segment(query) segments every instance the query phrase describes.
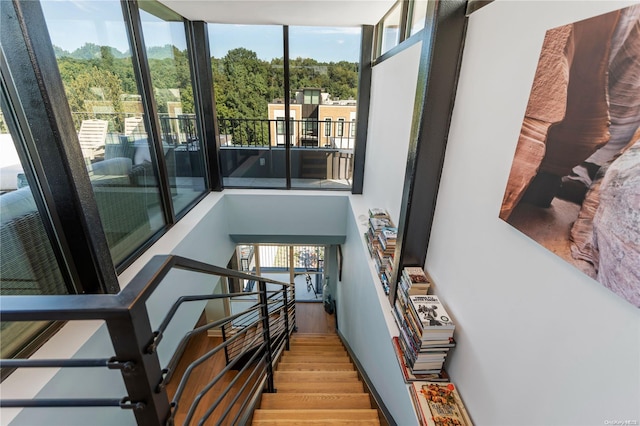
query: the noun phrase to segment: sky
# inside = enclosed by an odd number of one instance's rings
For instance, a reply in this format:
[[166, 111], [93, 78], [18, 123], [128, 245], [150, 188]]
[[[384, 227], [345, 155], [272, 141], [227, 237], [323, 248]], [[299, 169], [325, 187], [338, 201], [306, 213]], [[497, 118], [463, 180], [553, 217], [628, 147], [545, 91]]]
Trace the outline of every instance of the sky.
[[[115, 0], [104, 1], [90, 0], [49, 0], [41, 2], [53, 45], [71, 52], [87, 43], [116, 47], [121, 52], [129, 51], [129, 46], [119, 1]], [[289, 26], [290, 58], [309, 57], [322, 62], [334, 62], [344, 60], [355, 62], [359, 60], [360, 38], [360, 28], [297, 27]], [[221, 24], [208, 24], [211, 50], [212, 56], [220, 58], [229, 50], [240, 46], [256, 52], [259, 58], [266, 60], [283, 57], [282, 26], [260, 26]], [[187, 48], [182, 22], [163, 22], [146, 12], [141, 10], [141, 17], [143, 24], [143, 34], [147, 47], [171, 44], [181, 49]]]

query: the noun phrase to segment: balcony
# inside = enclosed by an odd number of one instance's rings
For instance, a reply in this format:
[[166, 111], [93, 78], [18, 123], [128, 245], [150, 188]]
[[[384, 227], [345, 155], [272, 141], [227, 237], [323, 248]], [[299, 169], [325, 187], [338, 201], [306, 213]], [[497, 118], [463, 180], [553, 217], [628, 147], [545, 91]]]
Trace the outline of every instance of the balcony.
[[[283, 119], [257, 119], [228, 118], [219, 120], [219, 154], [224, 187], [241, 188], [286, 188], [287, 166], [286, 132]], [[353, 159], [355, 140], [355, 122], [320, 120], [291, 120], [289, 153], [291, 187], [298, 189], [316, 189], [351, 190], [353, 176]], [[146, 131], [141, 114], [95, 113], [72, 113], [74, 122], [79, 130], [87, 120], [102, 120], [108, 123], [107, 132], [99, 153], [87, 159], [93, 163], [115, 155], [130, 155], [135, 164], [136, 158], [150, 158]], [[163, 147], [172, 151], [170, 174], [173, 180], [189, 179], [204, 176], [200, 142], [195, 114], [185, 114], [174, 116], [159, 114]]]
[[351, 189], [353, 174], [353, 158], [355, 139], [355, 123], [342, 121], [298, 120], [290, 120], [290, 141], [288, 151], [286, 145], [287, 140], [284, 120], [272, 119], [231, 119], [220, 119], [220, 158], [225, 187], [263, 187], [276, 188], [286, 186], [287, 162], [287, 150], [290, 160], [291, 187], [303, 189]]

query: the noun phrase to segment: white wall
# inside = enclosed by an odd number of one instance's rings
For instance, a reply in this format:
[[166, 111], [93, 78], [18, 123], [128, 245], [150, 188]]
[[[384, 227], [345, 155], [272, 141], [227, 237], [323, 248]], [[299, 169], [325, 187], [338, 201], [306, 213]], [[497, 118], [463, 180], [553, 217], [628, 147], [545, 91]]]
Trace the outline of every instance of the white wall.
[[373, 67], [371, 91], [368, 135], [363, 190], [363, 195], [371, 207], [385, 208], [389, 213], [394, 223], [398, 224], [400, 209], [414, 105], [421, 46], [420, 42]]
[[363, 367], [376, 390], [382, 398], [384, 404], [398, 425], [405, 426], [418, 424], [409, 392], [398, 363], [391, 341], [392, 337], [399, 333], [393, 318], [389, 301], [384, 292], [367, 249], [363, 234], [367, 231], [367, 225], [359, 223], [358, 216], [366, 214], [369, 206], [361, 197], [351, 196], [351, 210], [346, 218], [347, 228], [347, 239], [342, 247], [343, 255], [343, 280], [337, 284], [337, 316], [339, 332], [344, 336], [349, 346]]
[[612, 420], [640, 422], [640, 311], [498, 218], [500, 208], [544, 35], [547, 29], [623, 7], [631, 3], [576, 1], [557, 2], [505, 1], [497, 0], [470, 16], [460, 79], [426, 266], [436, 282], [435, 292], [441, 296], [458, 325], [456, 332], [458, 346], [454, 349], [449, 370], [475, 423], [481, 425], [603, 425]]
[[343, 278], [336, 286], [337, 316], [339, 330], [363, 367], [393, 418], [401, 426], [417, 424], [417, 418], [390, 339], [398, 333], [388, 299], [376, 274], [373, 262], [369, 255], [364, 238], [367, 228], [368, 209], [374, 207], [386, 208], [396, 225], [399, 218], [415, 96], [420, 50], [420, 42], [373, 67], [370, 111], [363, 195], [350, 195], [350, 207], [346, 220], [346, 241], [342, 247], [343, 257]]
[[225, 230], [232, 238], [237, 237], [239, 241], [247, 237], [251, 243], [264, 242], [308, 243], [343, 242], [345, 231], [344, 218], [348, 205], [346, 192], [342, 193], [318, 191], [236, 190], [225, 190], [225, 201], [228, 220], [228, 226]]

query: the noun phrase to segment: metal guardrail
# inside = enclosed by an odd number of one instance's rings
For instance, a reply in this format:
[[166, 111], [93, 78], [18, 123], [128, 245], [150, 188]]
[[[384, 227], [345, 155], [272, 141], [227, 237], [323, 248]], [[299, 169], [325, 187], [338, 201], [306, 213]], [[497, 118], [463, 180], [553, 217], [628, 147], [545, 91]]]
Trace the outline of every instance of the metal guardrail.
[[[335, 120], [291, 119], [289, 145], [300, 148], [313, 148], [327, 150], [342, 150], [353, 151], [355, 141], [356, 121]], [[220, 134], [220, 146], [247, 147], [284, 147], [286, 143], [284, 119], [219, 118]], [[192, 143], [198, 140], [196, 116], [192, 114], [181, 114], [177, 116], [170, 116], [166, 114], [159, 114], [163, 142], [172, 145], [177, 144]], [[105, 120], [109, 122], [108, 132], [114, 134], [126, 134], [126, 120], [143, 117], [138, 113], [105, 113], [73, 112], [72, 116], [78, 130], [83, 120], [98, 119]], [[146, 138], [145, 122], [141, 123], [131, 130], [130, 136], [134, 138]]]
[[[289, 139], [290, 145], [295, 147], [334, 150], [354, 150], [356, 124], [355, 121], [301, 119], [295, 120], [291, 118], [290, 123], [291, 135]], [[225, 118], [219, 119], [220, 133], [220, 142], [222, 146], [247, 147], [284, 147], [287, 141], [283, 119], [261, 119]]]
[[[219, 421], [234, 413], [233, 424], [248, 417], [260, 391], [273, 392], [273, 363], [279, 353], [288, 347], [292, 324], [295, 320], [295, 303], [290, 284], [214, 266], [201, 262], [177, 256], [156, 256], [140, 271], [127, 287], [116, 295], [69, 295], [3, 296], [2, 307], [2, 321], [59, 321], [104, 320], [115, 351], [115, 357], [98, 359], [22, 359], [0, 360], [0, 368], [25, 368], [56, 367], [60, 368], [91, 367], [120, 370], [128, 394], [121, 398], [101, 398], [4, 399], [0, 400], [0, 407], [68, 407], [109, 406], [132, 410], [139, 425], [173, 425], [179, 405], [185, 403], [182, 398], [186, 384], [195, 367], [211, 359], [217, 354], [243, 342], [252, 326], [260, 333], [254, 344], [237, 353], [217, 375], [208, 382], [189, 405], [185, 424], [190, 424], [205, 394], [231, 369], [239, 369], [238, 374], [222, 391], [219, 396], [206, 410], [198, 424], [204, 423], [220, 407]], [[246, 310], [194, 329], [184, 335], [167, 366], [161, 367], [157, 351], [166, 330], [181, 305], [195, 301], [242, 297], [248, 293], [190, 295], [181, 297], [173, 304], [156, 330], [151, 328], [146, 302], [173, 268], [215, 276], [257, 280], [259, 302]], [[192, 336], [217, 327], [225, 328], [238, 319], [245, 321], [244, 327], [190, 365], [182, 377], [170, 402], [165, 386], [172, 381], [177, 364]], [[218, 406], [233, 388], [237, 390], [223, 408]], [[280, 290], [267, 291], [267, 283], [278, 285]], [[245, 382], [238, 383], [242, 376]]]

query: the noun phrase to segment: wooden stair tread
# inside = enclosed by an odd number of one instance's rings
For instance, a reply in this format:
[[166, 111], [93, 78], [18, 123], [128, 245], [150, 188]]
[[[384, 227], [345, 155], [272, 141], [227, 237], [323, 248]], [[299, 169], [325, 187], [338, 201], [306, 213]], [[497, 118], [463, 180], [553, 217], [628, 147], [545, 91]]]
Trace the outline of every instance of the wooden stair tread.
[[296, 341], [316, 341], [337, 342], [341, 342], [341, 340], [338, 336], [334, 335], [292, 335], [289, 340]]
[[315, 425], [319, 426], [340, 425], [371, 426], [375, 426], [380, 425], [379, 420], [347, 420], [343, 419], [337, 420], [285, 420], [280, 419], [276, 420], [254, 420], [251, 424], [258, 426], [278, 426], [282, 425], [287, 426], [296, 426], [300, 425], [305, 426], [311, 426]]
[[311, 383], [322, 382], [342, 382], [354, 380], [359, 382], [357, 371], [353, 370], [354, 371], [333, 371], [328, 374], [326, 372], [292, 371], [274, 371], [274, 380], [277, 382], [283, 381], [290, 382], [297, 382], [301, 383], [306, 381]]
[[351, 362], [350, 358], [344, 354], [325, 354], [321, 355], [309, 354], [292, 354], [284, 353], [282, 357], [280, 358], [280, 362], [285, 363], [347, 363]]
[[342, 394], [328, 393], [276, 393], [272, 394], [263, 394], [260, 406], [261, 409], [297, 409], [301, 407], [308, 409], [371, 409], [371, 404], [369, 395], [365, 393], [346, 393]]
[[318, 342], [323, 343], [321, 342], [334, 343], [342, 343], [342, 340], [337, 336], [328, 335], [326, 336], [313, 336], [305, 335], [307, 336], [299, 335], [294, 335], [290, 337], [290, 341], [303, 342]]
[[316, 352], [320, 353], [333, 352], [347, 354], [346, 350], [342, 347], [334, 346], [291, 346], [289, 350], [284, 353], [307, 353], [312, 352], [312, 353]]
[[287, 371], [291, 370], [306, 371], [343, 371], [354, 370], [353, 364], [349, 362], [350, 363], [279, 363], [277, 367], [277, 371]]
[[254, 413], [253, 420], [266, 420], [270, 419], [279, 420], [371, 420], [378, 419], [378, 415], [377, 410], [372, 409], [290, 409], [257, 409]]
[[320, 382], [314, 383], [310, 387], [309, 383], [301, 382], [280, 382], [275, 385], [278, 393], [286, 393], [290, 392], [301, 393], [360, 393], [364, 392], [364, 388], [362, 382], [358, 381], [354, 381], [352, 382]]

